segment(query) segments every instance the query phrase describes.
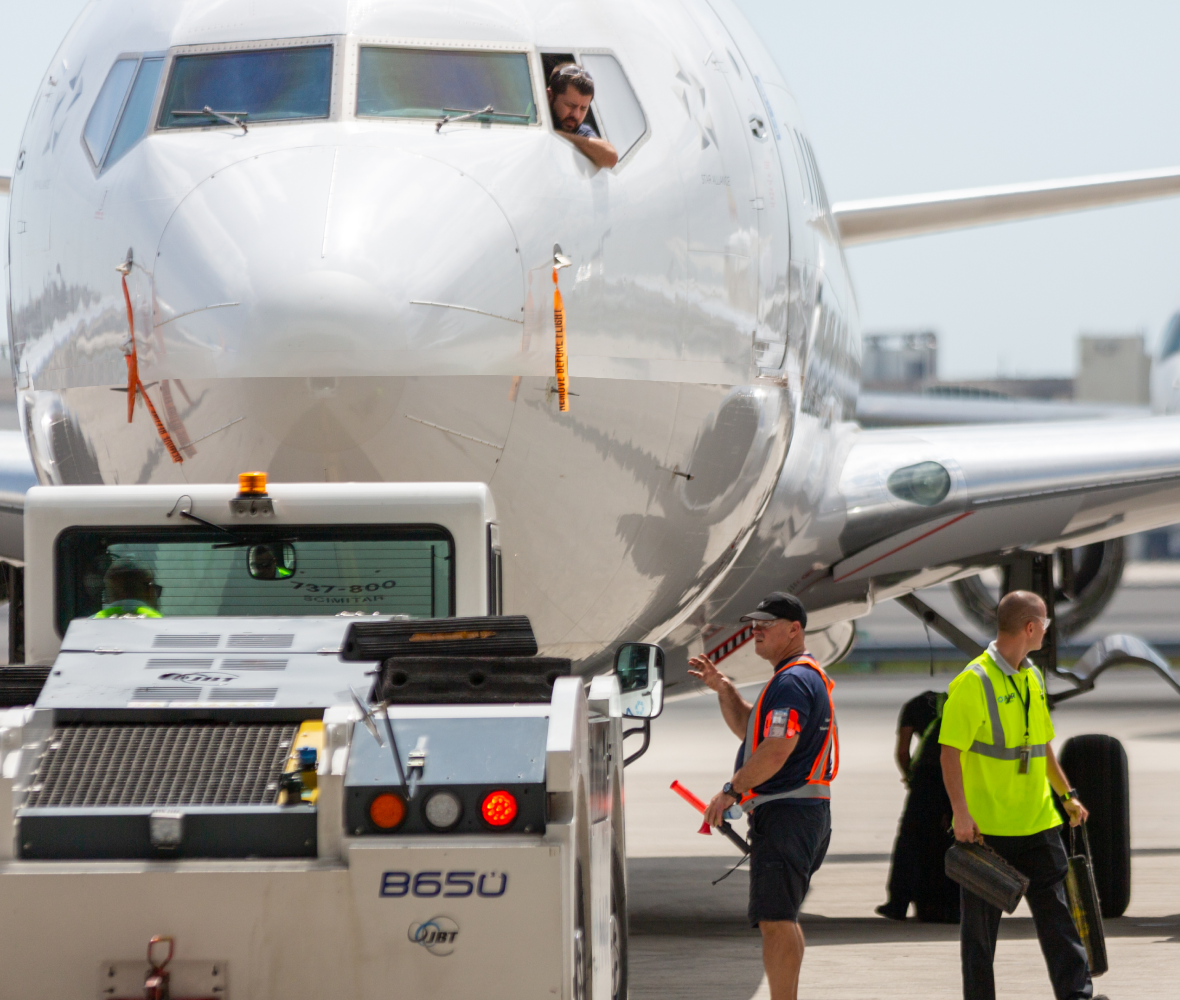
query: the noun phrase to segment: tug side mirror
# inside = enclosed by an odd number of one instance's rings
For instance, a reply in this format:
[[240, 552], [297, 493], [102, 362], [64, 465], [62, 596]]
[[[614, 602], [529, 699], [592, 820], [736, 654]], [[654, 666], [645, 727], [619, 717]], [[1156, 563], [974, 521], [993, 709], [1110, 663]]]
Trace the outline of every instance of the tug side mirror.
[[663, 707], [664, 673], [664, 652], [658, 645], [643, 643], [623, 643], [617, 651], [615, 658], [615, 669], [619, 684], [624, 717], [651, 719], [660, 715]]

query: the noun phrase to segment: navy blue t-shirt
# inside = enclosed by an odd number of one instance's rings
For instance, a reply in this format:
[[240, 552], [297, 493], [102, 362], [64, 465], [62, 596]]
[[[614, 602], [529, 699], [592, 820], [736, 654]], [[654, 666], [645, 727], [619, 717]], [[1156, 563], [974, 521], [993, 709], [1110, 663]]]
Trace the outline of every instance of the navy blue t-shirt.
[[[783, 660], [776, 669], [776, 673], [766, 687], [759, 701], [755, 703], [757, 744], [767, 736], [789, 738], [797, 733], [799, 738], [795, 748], [779, 772], [753, 790], [760, 795], [790, 791], [806, 784], [826, 740], [832, 723], [830, 701], [824, 680], [819, 672], [803, 664], [781, 669], [789, 660]], [[796, 801], [811, 803], [829, 801], [826, 797], [807, 797]], [[738, 754], [735, 771], [743, 765], [744, 743]]]

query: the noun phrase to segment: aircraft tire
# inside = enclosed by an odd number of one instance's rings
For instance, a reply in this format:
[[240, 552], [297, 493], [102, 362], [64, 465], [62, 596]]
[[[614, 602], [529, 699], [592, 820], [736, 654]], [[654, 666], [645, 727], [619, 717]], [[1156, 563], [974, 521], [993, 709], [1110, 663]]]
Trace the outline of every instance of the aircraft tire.
[[623, 869], [623, 860], [616, 851], [612, 851], [612, 879], [610, 945], [611, 949], [611, 986], [612, 1000], [627, 1000], [628, 992], [628, 938], [629, 934], [625, 876]]
[[1093, 869], [1102, 916], [1109, 919], [1123, 915], [1129, 905], [1131, 886], [1129, 783], [1127, 755], [1121, 743], [1109, 735], [1092, 734], [1073, 737], [1065, 742], [1060, 754], [1060, 765], [1076, 789], [1082, 802], [1090, 812], [1087, 828]]
[[575, 881], [576, 894], [575, 905], [574, 956], [573, 981], [571, 992], [573, 1000], [589, 1000], [592, 995], [590, 977], [590, 943], [586, 934], [588, 923], [586, 919], [586, 902], [588, 895], [584, 889], [584, 874], [582, 865], [579, 861], [576, 866]]

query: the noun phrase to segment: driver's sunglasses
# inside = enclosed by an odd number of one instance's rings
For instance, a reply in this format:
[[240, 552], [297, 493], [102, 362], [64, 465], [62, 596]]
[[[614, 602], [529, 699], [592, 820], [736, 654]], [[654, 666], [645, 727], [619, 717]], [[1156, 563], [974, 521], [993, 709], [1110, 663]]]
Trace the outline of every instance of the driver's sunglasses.
[[1044, 630], [1048, 630], [1052, 621], [1052, 617], [1045, 617], [1041, 618], [1036, 618], [1031, 620], [1038, 621], [1041, 625]]
[[750, 622], [750, 626], [753, 631], [766, 631], [786, 619], [774, 619], [772, 620], [754, 620]]

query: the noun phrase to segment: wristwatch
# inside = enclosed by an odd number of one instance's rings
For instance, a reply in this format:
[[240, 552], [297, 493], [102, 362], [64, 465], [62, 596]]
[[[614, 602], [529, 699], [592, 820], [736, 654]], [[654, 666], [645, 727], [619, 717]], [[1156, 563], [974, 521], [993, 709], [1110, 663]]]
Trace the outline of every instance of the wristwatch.
[[1079, 797], [1076, 788], [1070, 787], [1062, 797], [1064, 802], [1072, 799], [1077, 800]]
[[743, 794], [733, 787], [732, 782], [727, 782], [723, 785], [722, 792], [734, 798], [736, 802], [740, 802]]

